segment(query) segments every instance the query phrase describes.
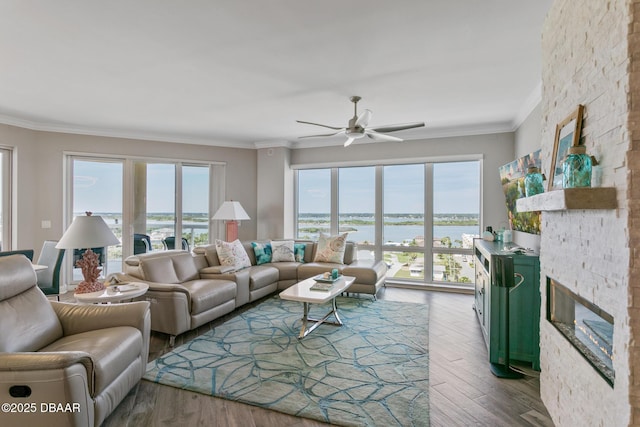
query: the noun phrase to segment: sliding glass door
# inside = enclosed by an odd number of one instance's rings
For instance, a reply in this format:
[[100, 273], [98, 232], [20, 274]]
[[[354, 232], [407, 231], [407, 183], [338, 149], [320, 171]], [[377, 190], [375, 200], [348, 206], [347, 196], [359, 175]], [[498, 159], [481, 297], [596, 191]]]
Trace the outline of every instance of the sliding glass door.
[[[104, 256], [104, 274], [122, 271], [122, 259], [133, 254], [177, 248], [192, 248], [197, 245], [204, 245], [210, 242], [210, 219], [211, 203], [221, 203], [225, 194], [217, 194], [214, 201], [210, 195], [210, 187], [212, 183], [212, 169], [220, 177], [224, 172], [224, 166], [219, 164], [146, 161], [138, 159], [93, 158], [78, 156], [68, 156], [69, 176], [71, 200], [66, 201], [71, 213], [69, 220], [88, 211], [103, 217], [122, 244], [109, 247]], [[81, 280], [81, 271], [74, 270], [74, 280]], [[75, 252], [75, 258], [79, 257], [79, 251]]]
[[[123, 162], [117, 160], [75, 159], [72, 164], [73, 200], [73, 217], [82, 216], [89, 212], [101, 216], [118, 239], [122, 242], [123, 228]], [[122, 244], [108, 247], [106, 252], [101, 248], [94, 248], [99, 255], [104, 275], [122, 271]], [[73, 266], [82, 255], [85, 249], [74, 249], [73, 254]], [[80, 268], [73, 268], [73, 281], [82, 280], [82, 274]]]

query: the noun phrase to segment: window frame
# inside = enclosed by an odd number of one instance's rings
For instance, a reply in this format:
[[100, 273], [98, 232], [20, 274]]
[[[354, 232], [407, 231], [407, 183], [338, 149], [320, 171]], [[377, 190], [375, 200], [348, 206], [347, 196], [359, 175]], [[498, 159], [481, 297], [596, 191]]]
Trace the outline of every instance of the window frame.
[[[393, 283], [427, 285], [436, 285], [440, 287], [472, 287], [472, 283], [444, 281], [433, 279], [434, 267], [434, 257], [438, 254], [458, 254], [472, 257], [474, 248], [442, 248], [433, 246], [434, 190], [434, 164], [438, 163], [473, 162], [478, 162], [478, 228], [483, 223], [482, 212], [483, 188], [483, 155], [464, 155], [433, 158], [422, 158], [380, 162], [342, 162], [333, 164], [297, 165], [291, 165], [294, 172], [294, 236], [299, 237], [299, 194], [300, 188], [298, 175], [300, 171], [312, 169], [331, 169], [331, 213], [330, 230], [331, 234], [337, 234], [339, 223], [339, 168], [375, 166], [375, 243], [370, 245], [357, 244], [359, 249], [367, 249], [373, 251], [375, 259], [379, 260], [384, 259], [384, 252], [405, 252], [422, 253], [424, 260], [424, 278], [420, 280], [404, 280], [388, 278], [386, 283]], [[425, 243], [423, 247], [393, 246], [383, 244], [384, 218], [384, 166], [407, 165], [409, 164], [424, 164], [425, 169], [424, 178], [424, 233]]]
[[[207, 166], [209, 170], [208, 190], [209, 194], [208, 215], [215, 211], [225, 199], [225, 189], [226, 162], [216, 161], [201, 161], [186, 159], [172, 159], [136, 156], [102, 155], [93, 153], [71, 152], [64, 152], [64, 177], [65, 182], [63, 194], [64, 204], [63, 219], [66, 231], [74, 217], [73, 206], [74, 182], [74, 160], [123, 163], [122, 216], [122, 263], [127, 256], [133, 255], [133, 232], [125, 232], [125, 230], [133, 230], [135, 194], [134, 190], [135, 180], [134, 167], [137, 162], [171, 164], [175, 166], [175, 179], [174, 204], [176, 208], [175, 229], [176, 236], [182, 236], [183, 211], [181, 211], [183, 194], [181, 171], [183, 166]], [[208, 243], [214, 242], [216, 238], [224, 237], [224, 229], [209, 218], [208, 227]], [[71, 276], [73, 269], [71, 257], [65, 257], [65, 282], [72, 283]]]

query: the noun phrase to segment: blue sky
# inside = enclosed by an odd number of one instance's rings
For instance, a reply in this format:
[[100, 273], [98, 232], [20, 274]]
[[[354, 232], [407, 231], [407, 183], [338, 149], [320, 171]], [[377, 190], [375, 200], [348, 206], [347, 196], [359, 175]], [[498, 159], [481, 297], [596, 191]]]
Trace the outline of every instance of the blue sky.
[[[479, 213], [479, 162], [474, 162], [434, 163], [434, 213]], [[424, 164], [408, 165], [384, 166], [384, 209], [386, 213], [422, 213], [424, 209]], [[339, 201], [341, 213], [374, 213], [374, 199], [375, 167], [355, 167], [339, 169]], [[300, 213], [330, 213], [330, 172], [327, 168], [317, 170], [304, 170], [299, 173], [299, 194], [300, 200], [299, 209]]]
[[[122, 210], [122, 164], [117, 162], [76, 161], [74, 165], [75, 183], [74, 212], [89, 210], [96, 212], [117, 212]], [[477, 213], [479, 209], [479, 162], [474, 162], [434, 163], [434, 212], [439, 213]], [[424, 208], [424, 176], [424, 164], [384, 166], [384, 208], [386, 213], [421, 213]], [[374, 212], [374, 199], [375, 167], [355, 167], [339, 169], [339, 196], [341, 213]], [[300, 170], [299, 180], [300, 198], [300, 212], [330, 213], [330, 169]], [[148, 212], [174, 212], [175, 175], [173, 164], [149, 164], [148, 169], [148, 184], [147, 205]], [[208, 212], [208, 168], [184, 166], [183, 171], [183, 212]]]
[[[74, 165], [74, 212], [83, 212], [87, 210], [94, 212], [122, 212], [122, 188], [123, 164], [118, 162], [104, 162], [82, 161], [75, 160]], [[175, 166], [170, 164], [149, 164], [147, 170], [147, 212], [174, 212], [175, 208], [174, 196], [175, 192]], [[183, 166], [183, 212], [208, 212], [208, 167]]]

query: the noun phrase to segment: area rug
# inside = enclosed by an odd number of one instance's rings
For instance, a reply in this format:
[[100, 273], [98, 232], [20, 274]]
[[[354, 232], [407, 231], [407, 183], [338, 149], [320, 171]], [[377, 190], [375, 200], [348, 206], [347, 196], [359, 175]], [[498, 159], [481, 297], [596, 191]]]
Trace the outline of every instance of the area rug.
[[[343, 326], [322, 325], [302, 340], [297, 340], [301, 325], [302, 303], [282, 300], [276, 296], [246, 310], [241, 310], [237, 315], [209, 332], [149, 363], [145, 379], [166, 385], [245, 403], [297, 416], [345, 426], [428, 426], [429, 421], [428, 305], [374, 300], [368, 298], [338, 298], [338, 307]], [[322, 316], [328, 311], [328, 306], [311, 305], [311, 315]]]

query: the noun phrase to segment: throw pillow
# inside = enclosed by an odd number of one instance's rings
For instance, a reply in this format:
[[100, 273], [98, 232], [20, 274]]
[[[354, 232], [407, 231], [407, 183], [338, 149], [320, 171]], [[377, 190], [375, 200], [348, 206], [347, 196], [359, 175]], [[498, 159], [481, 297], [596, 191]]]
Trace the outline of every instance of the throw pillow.
[[271, 241], [272, 255], [272, 262], [291, 262], [295, 261], [294, 250], [294, 242], [291, 240], [287, 241]]
[[226, 266], [233, 266], [236, 271], [246, 267], [251, 267], [251, 262], [243, 246], [239, 240], [236, 240], [230, 243], [219, 240], [216, 240], [215, 245], [216, 245], [216, 249], [221, 265]]
[[318, 244], [314, 259], [314, 262], [318, 262], [343, 263], [346, 244], [347, 233], [343, 233], [335, 236], [330, 236], [324, 233], [320, 232]]
[[303, 263], [306, 261], [304, 260], [305, 254], [306, 244], [302, 243], [294, 243], [294, 251], [295, 261], [298, 262]]
[[272, 249], [270, 244], [266, 243], [252, 242], [251, 244], [253, 248], [256, 259], [256, 264], [259, 265], [266, 263], [272, 262]]

